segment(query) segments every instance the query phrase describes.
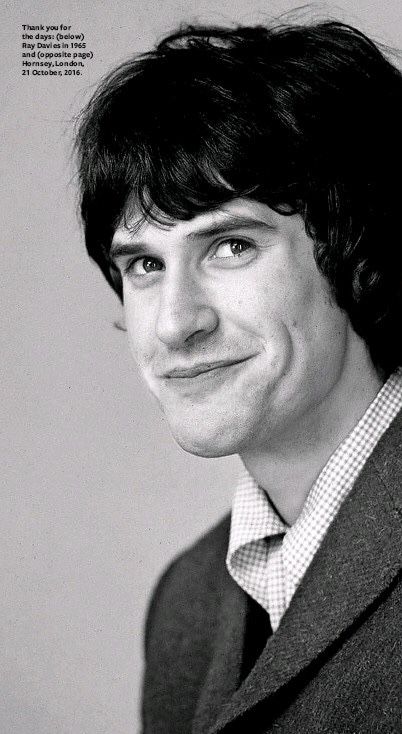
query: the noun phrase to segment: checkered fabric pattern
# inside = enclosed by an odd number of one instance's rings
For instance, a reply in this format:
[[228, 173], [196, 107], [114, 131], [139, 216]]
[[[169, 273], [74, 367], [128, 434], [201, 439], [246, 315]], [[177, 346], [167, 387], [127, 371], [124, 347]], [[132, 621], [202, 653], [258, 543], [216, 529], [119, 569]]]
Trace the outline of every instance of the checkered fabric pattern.
[[398, 370], [389, 378], [356, 426], [334, 452], [311, 488], [300, 515], [291, 528], [281, 520], [264, 492], [246, 470], [241, 476], [234, 497], [229, 545], [226, 562], [229, 572], [235, 581], [269, 613], [272, 630], [276, 630], [301, 580], [321, 543], [341, 504], [351, 489], [373, 449], [396, 415], [402, 407], [402, 371]]

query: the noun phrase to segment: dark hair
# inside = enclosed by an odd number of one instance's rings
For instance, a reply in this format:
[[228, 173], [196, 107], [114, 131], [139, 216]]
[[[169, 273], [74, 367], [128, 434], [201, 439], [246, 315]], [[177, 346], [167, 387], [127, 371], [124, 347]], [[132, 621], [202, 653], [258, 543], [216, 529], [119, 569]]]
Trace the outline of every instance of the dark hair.
[[224, 28], [188, 26], [165, 38], [153, 51], [134, 57], [107, 76], [83, 112], [77, 139], [81, 190], [81, 209], [88, 252], [101, 268], [107, 280], [122, 299], [121, 279], [108, 254], [115, 229], [133, 200], [145, 217], [156, 220], [187, 219], [241, 196], [261, 201], [282, 214], [301, 213], [309, 235], [314, 239], [316, 263], [330, 283], [337, 304], [346, 311], [356, 332], [366, 341], [375, 364], [388, 373], [402, 363], [401, 313], [402, 299], [401, 185], [402, 75], [367, 37], [352, 27], [336, 22], [324, 22], [312, 25]]

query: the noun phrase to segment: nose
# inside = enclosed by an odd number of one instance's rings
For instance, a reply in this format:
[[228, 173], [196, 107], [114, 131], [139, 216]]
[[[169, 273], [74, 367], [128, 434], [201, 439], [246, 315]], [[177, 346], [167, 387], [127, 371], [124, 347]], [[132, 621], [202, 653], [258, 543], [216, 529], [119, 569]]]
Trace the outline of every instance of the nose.
[[160, 293], [159, 307], [156, 328], [157, 337], [167, 346], [172, 349], [177, 349], [191, 344], [208, 336], [217, 328], [219, 321], [217, 310], [212, 305], [209, 298], [194, 280], [185, 275], [173, 274], [169, 277], [167, 273]]

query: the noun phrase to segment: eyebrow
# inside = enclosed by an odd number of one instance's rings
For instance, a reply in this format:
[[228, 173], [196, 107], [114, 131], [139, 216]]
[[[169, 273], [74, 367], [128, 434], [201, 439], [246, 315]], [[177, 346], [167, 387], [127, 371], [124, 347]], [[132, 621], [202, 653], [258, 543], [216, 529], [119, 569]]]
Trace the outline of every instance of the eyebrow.
[[[185, 238], [190, 241], [195, 241], [217, 236], [223, 234], [228, 234], [239, 229], [246, 230], [254, 229], [257, 227], [262, 227], [271, 231], [277, 229], [273, 224], [266, 221], [254, 218], [232, 215], [228, 215], [225, 219], [218, 223], [201, 228], [197, 231], [188, 233]], [[144, 250], [148, 250], [153, 247], [148, 243], [135, 242], [121, 243], [117, 241], [111, 245], [110, 253], [110, 257], [116, 259], [125, 255], [133, 255], [143, 253]]]

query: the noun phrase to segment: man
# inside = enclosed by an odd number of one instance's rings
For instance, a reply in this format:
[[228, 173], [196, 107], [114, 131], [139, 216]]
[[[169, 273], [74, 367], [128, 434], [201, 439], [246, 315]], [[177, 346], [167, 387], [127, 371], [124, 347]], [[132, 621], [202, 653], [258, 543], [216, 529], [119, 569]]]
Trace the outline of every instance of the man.
[[402, 459], [401, 455], [402, 359], [402, 250], [400, 237], [402, 76], [367, 37], [340, 22], [293, 27], [187, 28], [163, 40], [156, 49], [124, 64], [106, 79], [83, 114], [78, 145], [87, 249], [123, 301], [132, 352], [147, 384], [160, 403], [176, 439], [185, 450], [208, 458], [239, 453], [246, 469], [235, 494], [232, 514], [169, 566], [154, 593], [147, 620], [143, 731], [148, 733], [401, 732], [400, 581]]

